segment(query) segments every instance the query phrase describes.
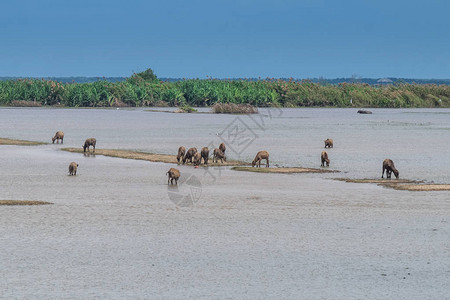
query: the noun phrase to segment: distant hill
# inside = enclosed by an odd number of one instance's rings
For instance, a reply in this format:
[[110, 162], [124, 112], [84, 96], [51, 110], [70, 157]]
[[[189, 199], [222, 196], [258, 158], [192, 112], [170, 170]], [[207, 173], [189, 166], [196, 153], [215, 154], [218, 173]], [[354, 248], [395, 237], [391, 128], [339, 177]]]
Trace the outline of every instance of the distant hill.
[[[349, 78], [337, 78], [333, 79], [319, 78], [290, 79], [296, 81], [309, 80], [316, 83], [329, 84], [336, 85], [340, 83], [365, 83], [370, 85], [383, 84], [409, 83], [426, 84], [443, 84], [450, 85], [450, 79], [421, 79], [399, 78], [390, 77], [382, 78], [358, 78], [353, 77]], [[35, 79], [41, 79], [57, 81], [64, 83], [87, 83], [105, 80], [111, 82], [120, 82], [126, 80], [126, 77], [82, 77], [45, 77], [39, 78], [35, 77]], [[174, 82], [183, 80], [183, 78], [159, 78], [161, 81]], [[230, 78], [229, 80], [239, 80], [256, 81], [264, 78]], [[0, 77], [0, 81], [22, 79], [27, 77]], [[279, 78], [287, 81], [291, 78]], [[276, 80], [275, 78], [270, 80]]]

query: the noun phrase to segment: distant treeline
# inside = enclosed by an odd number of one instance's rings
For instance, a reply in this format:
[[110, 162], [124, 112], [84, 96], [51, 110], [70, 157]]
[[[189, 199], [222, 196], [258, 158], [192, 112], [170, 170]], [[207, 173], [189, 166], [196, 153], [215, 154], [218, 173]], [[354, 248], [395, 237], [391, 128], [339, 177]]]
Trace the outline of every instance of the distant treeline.
[[428, 83], [424, 84], [396, 81], [391, 84], [387, 79], [372, 85], [354, 77], [352, 82], [343, 82], [334, 84], [310, 80], [278, 79], [188, 79], [169, 81], [159, 80], [150, 68], [143, 72], [135, 74], [121, 81], [112, 82], [104, 78], [93, 82], [79, 83], [74, 81], [64, 82], [47, 79], [13, 79], [0, 81], [0, 105], [27, 106], [54, 105], [73, 107], [153, 106], [211, 106], [218, 103], [250, 104], [256, 106], [304, 107], [322, 107], [326, 106], [339, 107], [450, 107], [450, 86], [446, 84]]
[[56, 81], [62, 83], [90, 83], [98, 81], [119, 82], [126, 80], [126, 78], [124, 77], [88, 77], [78, 76], [76, 77], [45, 77], [41, 78], [29, 77], [0, 77], [0, 81], [16, 80], [21, 79], [38, 79], [52, 81]]

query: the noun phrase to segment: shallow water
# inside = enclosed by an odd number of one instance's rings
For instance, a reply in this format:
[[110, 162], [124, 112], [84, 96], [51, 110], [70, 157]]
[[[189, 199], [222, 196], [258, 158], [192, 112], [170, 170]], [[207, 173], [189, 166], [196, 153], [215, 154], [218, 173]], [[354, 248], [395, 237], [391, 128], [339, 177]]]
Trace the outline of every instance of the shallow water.
[[[331, 168], [345, 172], [345, 176], [355, 178], [372, 178], [381, 176], [381, 163], [386, 158], [392, 158], [399, 170], [401, 178], [443, 183], [450, 183], [450, 173], [448, 169], [450, 162], [450, 109], [373, 109], [374, 115], [358, 115], [355, 109], [260, 109], [261, 115], [243, 116], [203, 114], [176, 114], [151, 112], [140, 109], [26, 109], [14, 109], [2, 108], [0, 112], [0, 136], [14, 138], [44, 141], [49, 141], [56, 130], [63, 130], [66, 135], [64, 147], [80, 147], [87, 137], [96, 137], [99, 148], [112, 148], [133, 149], [161, 153], [176, 153], [179, 146], [200, 148], [209, 145], [218, 146], [223, 140], [228, 146], [228, 158], [251, 161], [257, 151], [264, 149], [270, 152], [272, 165], [314, 167], [320, 166], [320, 155], [326, 138], [334, 138], [334, 148], [327, 151], [331, 160]], [[60, 146], [53, 145], [42, 148], [55, 149]]]
[[[384, 158], [393, 158], [402, 178], [439, 183], [450, 183], [450, 109], [372, 109], [373, 115], [358, 115], [355, 109], [261, 109], [261, 115], [247, 116], [155, 113], [139, 109], [88, 109], [0, 108], [0, 137], [52, 142], [51, 138], [58, 129], [65, 132], [65, 143], [39, 146], [0, 146], [0, 199], [50, 201], [55, 205], [28, 207], [0, 207], [0, 298], [79, 298], [216, 297], [387, 298], [449, 298], [447, 285], [450, 274], [450, 193], [397, 191], [370, 184], [355, 184], [333, 181], [332, 177], [377, 178], [381, 176], [381, 164]], [[180, 165], [182, 177], [178, 187], [168, 187], [165, 173], [172, 165], [63, 152], [60, 147], [80, 147], [87, 137], [97, 137], [97, 148], [116, 148], [175, 154], [179, 145], [200, 147], [226, 141], [228, 158], [250, 161], [258, 150], [264, 149], [270, 152], [272, 166], [319, 167], [325, 139], [333, 137], [335, 148], [326, 150], [331, 160], [330, 169], [341, 170], [336, 174], [261, 174], [232, 171], [226, 168], [195, 169]], [[80, 164], [77, 177], [66, 176], [71, 160]]]

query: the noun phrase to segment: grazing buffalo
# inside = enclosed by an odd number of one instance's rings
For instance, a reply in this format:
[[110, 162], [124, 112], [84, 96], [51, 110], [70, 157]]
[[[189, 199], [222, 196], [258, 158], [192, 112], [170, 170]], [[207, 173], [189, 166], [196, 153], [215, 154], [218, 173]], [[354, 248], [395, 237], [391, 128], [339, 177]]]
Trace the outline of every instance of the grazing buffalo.
[[60, 131], [57, 131], [55, 135], [52, 139], [52, 143], [54, 143], [55, 139], [56, 140], [58, 144], [60, 139], [61, 141], [61, 145], [63, 142], [64, 136], [64, 132]]
[[177, 160], [179, 164], [180, 162], [180, 160], [183, 159], [186, 151], [185, 147], [181, 146], [180, 146], [178, 150]]
[[194, 154], [193, 161], [194, 166], [199, 166], [201, 162], [201, 158], [202, 159], [201, 153], [197, 152]]
[[96, 139], [94, 138], [87, 138], [85, 142], [83, 146], [82, 146], [84, 150], [85, 153], [87, 148], [88, 151], [89, 153], [89, 147], [92, 146], [93, 146], [93, 152], [95, 152], [96, 143]]
[[185, 164], [188, 159], [192, 164], [192, 160], [195, 154], [196, 152], [197, 154], [197, 148], [193, 147], [194, 148], [189, 148], [184, 157], [183, 158], [183, 164]]
[[201, 151], [201, 157], [203, 160], [205, 165], [209, 164], [208, 163], [209, 155], [209, 151], [208, 147], [203, 147]]
[[258, 168], [259, 167], [261, 166], [261, 162], [264, 158], [266, 161], [266, 167], [269, 167], [269, 152], [265, 151], [259, 151], [252, 162], [252, 167], [253, 167], [258, 164]]
[[386, 171], [386, 176], [387, 178], [391, 178], [391, 173], [393, 172], [396, 178], [399, 178], [399, 171], [396, 169], [394, 164], [392, 160], [390, 159], [386, 159], [383, 161], [382, 170], [382, 179], [385, 171]]
[[174, 180], [175, 180], [175, 184], [177, 184], [177, 182], [180, 176], [180, 172], [179, 170], [174, 168], [170, 168], [166, 175], [168, 175], [168, 183], [169, 185], [169, 181], [172, 185]]
[[328, 155], [326, 151], [323, 151], [321, 154], [321, 166], [325, 166], [325, 162], [327, 167], [328, 166], [329, 166], [330, 161], [328, 157]]
[[329, 139], [329, 138], [324, 141], [325, 145], [325, 148], [333, 148], [333, 139]]
[[224, 160], [225, 161], [226, 161], [226, 157], [224, 153], [218, 148], [215, 148], [213, 152], [213, 162], [215, 162], [217, 163], [220, 158], [221, 162], [222, 164]]

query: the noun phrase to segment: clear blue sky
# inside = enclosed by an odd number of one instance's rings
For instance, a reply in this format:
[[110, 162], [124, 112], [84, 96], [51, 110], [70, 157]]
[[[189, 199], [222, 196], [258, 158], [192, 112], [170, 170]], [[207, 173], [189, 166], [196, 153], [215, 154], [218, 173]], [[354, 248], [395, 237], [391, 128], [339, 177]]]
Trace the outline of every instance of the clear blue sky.
[[322, 76], [326, 78], [349, 77], [354, 74], [364, 77], [450, 78], [450, 0], [407, 1], [367, 1], [363, 0], [347, 1], [325, 0], [229, 1], [177, 1], [53, 0], [6, 0], [1, 3], [0, 18], [0, 76], [128, 76], [135, 71], [142, 71], [149, 67], [160, 77], [204, 78], [208, 75], [217, 78], [242, 77], [282, 77], [309, 78]]

